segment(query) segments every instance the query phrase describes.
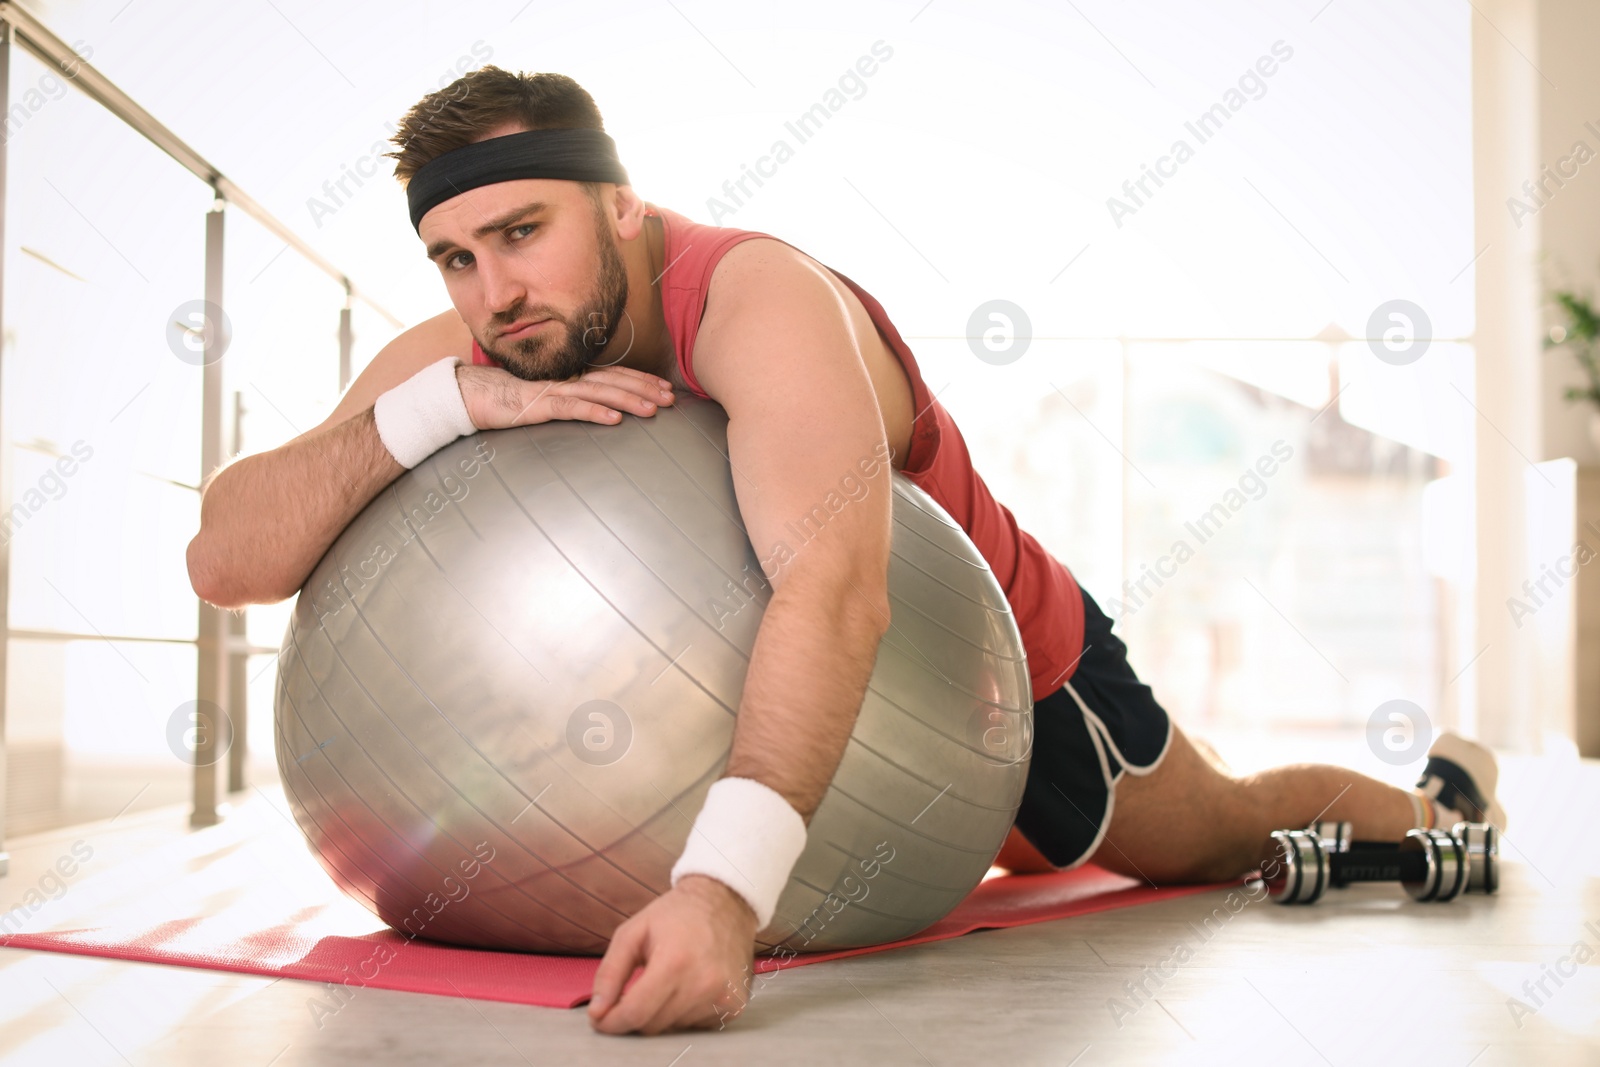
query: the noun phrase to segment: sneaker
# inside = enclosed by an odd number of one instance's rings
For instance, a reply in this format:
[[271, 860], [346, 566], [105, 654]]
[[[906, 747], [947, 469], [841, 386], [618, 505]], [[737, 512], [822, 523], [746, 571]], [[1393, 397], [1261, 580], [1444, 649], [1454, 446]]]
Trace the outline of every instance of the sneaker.
[[[1444, 732], [1434, 741], [1415, 789], [1442, 809], [1441, 818], [1448, 821], [1453, 813], [1464, 821], [1489, 823], [1504, 831], [1507, 816], [1495, 795], [1499, 770], [1494, 755], [1488, 748], [1452, 732]], [[1445, 820], [1443, 829], [1451, 823]]]

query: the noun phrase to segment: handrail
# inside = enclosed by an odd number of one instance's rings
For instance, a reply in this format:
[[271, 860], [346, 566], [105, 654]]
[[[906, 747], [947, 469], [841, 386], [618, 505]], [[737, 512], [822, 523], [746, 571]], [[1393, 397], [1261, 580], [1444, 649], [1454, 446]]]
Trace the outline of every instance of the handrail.
[[350, 279], [295, 232], [260, 205], [206, 159], [111, 82], [31, 14], [11, 0], [0, 0], [0, 19], [11, 25], [16, 39], [33, 55], [65, 72], [73, 71], [68, 80], [216, 191], [217, 195], [247, 214], [340, 284], [350, 299], [359, 299], [400, 330], [405, 324], [371, 298], [361, 293]]

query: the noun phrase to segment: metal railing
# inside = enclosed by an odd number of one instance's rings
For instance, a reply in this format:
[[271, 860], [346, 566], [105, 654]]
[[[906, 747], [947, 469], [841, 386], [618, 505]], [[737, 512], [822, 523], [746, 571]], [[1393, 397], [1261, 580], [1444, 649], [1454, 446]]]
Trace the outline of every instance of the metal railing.
[[[353, 302], [360, 300], [398, 329], [405, 324], [355, 287], [350, 278], [90, 64], [32, 14], [11, 2], [0, 1], [0, 119], [9, 114], [11, 51], [14, 43], [54, 68], [72, 72], [66, 80], [209, 186], [216, 196], [205, 216], [204, 297], [209, 309], [223, 309], [224, 207], [240, 210], [341, 286], [345, 295], [338, 328], [340, 393], [348, 386], [351, 370]], [[0, 539], [0, 877], [8, 871], [8, 856], [4, 850], [6, 809], [6, 686], [8, 646], [12, 638], [39, 640], [144, 640], [195, 644], [198, 654], [196, 693], [198, 706], [222, 709], [223, 723], [200, 723], [195, 751], [192, 826], [211, 825], [219, 819], [216, 746], [230, 729], [228, 791], [244, 789], [246, 660], [252, 653], [277, 651], [251, 646], [245, 636], [245, 618], [198, 601], [198, 635], [193, 639], [123, 636], [63, 630], [14, 629], [10, 627], [9, 598], [11, 584], [9, 539]], [[208, 327], [201, 332], [204, 346], [201, 434], [201, 481], [239, 450], [238, 406], [235, 402], [232, 449], [224, 453], [223, 365], [210, 350], [222, 341], [222, 330]], [[8, 147], [0, 136], [0, 250], [5, 242], [4, 205]], [[8, 463], [0, 463], [0, 516], [14, 504]], [[0, 262], [0, 334], [4, 328], [5, 277]], [[0, 449], [10, 448], [5, 422], [0, 416]]]

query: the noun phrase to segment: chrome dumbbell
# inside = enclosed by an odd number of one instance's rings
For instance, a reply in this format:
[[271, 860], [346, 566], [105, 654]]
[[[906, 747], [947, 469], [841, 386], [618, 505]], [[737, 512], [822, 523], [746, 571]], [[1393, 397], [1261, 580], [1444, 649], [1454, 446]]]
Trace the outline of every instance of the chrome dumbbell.
[[1271, 898], [1281, 904], [1314, 903], [1330, 887], [1341, 887], [1360, 882], [1400, 882], [1410, 896], [1419, 901], [1448, 902], [1465, 892], [1490, 894], [1498, 889], [1498, 835], [1490, 823], [1456, 823], [1451, 831], [1412, 829], [1398, 845], [1352, 841], [1348, 824], [1320, 823], [1307, 830], [1282, 830], [1271, 833], [1277, 854], [1263, 865], [1263, 880]]
[[[1498, 837], [1494, 826], [1486, 823], [1458, 822], [1451, 828], [1450, 837], [1459, 841], [1466, 850], [1468, 859], [1468, 881], [1462, 891], [1470, 893], [1494, 894], [1498, 887]], [[1351, 822], [1324, 820], [1311, 823], [1306, 830], [1317, 836], [1328, 854], [1347, 853], [1353, 850], [1364, 852], [1395, 852], [1401, 848], [1400, 842], [1354, 841]], [[1344, 880], [1337, 874], [1331, 874], [1329, 885], [1334, 888], [1341, 888], [1353, 881], [1370, 879], [1355, 878]]]

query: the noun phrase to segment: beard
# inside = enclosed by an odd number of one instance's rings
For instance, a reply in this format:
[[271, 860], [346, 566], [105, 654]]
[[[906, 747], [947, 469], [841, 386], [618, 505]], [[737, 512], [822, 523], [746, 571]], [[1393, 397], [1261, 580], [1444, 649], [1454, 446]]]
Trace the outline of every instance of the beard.
[[[625, 266], [605, 219], [597, 207], [595, 214], [595, 229], [600, 261], [597, 278], [589, 297], [569, 315], [563, 315], [552, 308], [543, 308], [538, 314], [547, 315], [565, 330], [538, 328], [534, 334], [495, 347], [479, 342], [484, 351], [512, 374], [524, 380], [569, 380], [593, 368], [619, 362], [621, 357], [607, 357], [603, 363], [598, 360], [624, 316], [629, 289]], [[495, 316], [491, 324], [496, 327], [509, 326], [530, 315], [528, 304], [520, 303], [506, 312]]]

